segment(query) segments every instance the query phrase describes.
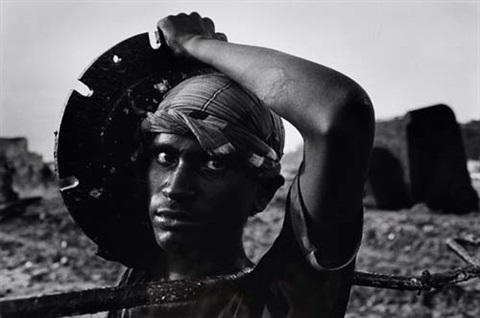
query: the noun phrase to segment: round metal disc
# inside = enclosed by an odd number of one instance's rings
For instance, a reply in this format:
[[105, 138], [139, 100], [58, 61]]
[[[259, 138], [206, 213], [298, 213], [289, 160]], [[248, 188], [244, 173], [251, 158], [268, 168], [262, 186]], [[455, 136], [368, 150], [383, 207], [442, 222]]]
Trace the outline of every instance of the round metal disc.
[[88, 237], [92, 239], [99, 247], [98, 254], [106, 259], [118, 261], [128, 266], [140, 266], [147, 263], [158, 252], [149, 223], [145, 194], [141, 186], [136, 166], [136, 153], [139, 143], [137, 134], [139, 126], [147, 111], [154, 111], [166, 91], [187, 77], [204, 71], [206, 66], [175, 58], [167, 48], [153, 49], [150, 44], [148, 34], [144, 33], [132, 37], [118, 44], [97, 58], [79, 79], [94, 92], [89, 96], [84, 96], [72, 90], [65, 106], [56, 141], [56, 166], [60, 181], [62, 197], [71, 215]]

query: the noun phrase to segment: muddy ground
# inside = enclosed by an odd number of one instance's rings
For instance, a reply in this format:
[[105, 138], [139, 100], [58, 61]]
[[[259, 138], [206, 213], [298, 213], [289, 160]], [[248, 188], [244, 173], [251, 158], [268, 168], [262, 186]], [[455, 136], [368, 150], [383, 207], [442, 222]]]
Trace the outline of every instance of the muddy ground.
[[[114, 285], [123, 269], [120, 265], [102, 260], [94, 255], [95, 247], [72, 221], [60, 198], [56, 197], [28, 206], [20, 217], [11, 218], [0, 223], [0, 297], [12, 297], [71, 290], [78, 290], [92, 287]], [[461, 259], [448, 249], [445, 243], [446, 238], [470, 234], [480, 237], [480, 213], [474, 213], [462, 216], [434, 213], [421, 204], [409, 210], [395, 211], [366, 210], [363, 242], [357, 259], [357, 270], [404, 275], [420, 275], [426, 268], [431, 272], [444, 271], [466, 265]], [[347, 317], [480, 317], [480, 278], [437, 291], [419, 294], [414, 292], [358, 287], [353, 287]], [[284, 203], [285, 188], [283, 189], [268, 210], [258, 217], [251, 220], [245, 234], [245, 244], [250, 257], [256, 260], [263, 254], [277, 235], [282, 217], [279, 207]], [[480, 256], [480, 249], [475, 254]], [[480, 184], [475, 185], [480, 189]]]

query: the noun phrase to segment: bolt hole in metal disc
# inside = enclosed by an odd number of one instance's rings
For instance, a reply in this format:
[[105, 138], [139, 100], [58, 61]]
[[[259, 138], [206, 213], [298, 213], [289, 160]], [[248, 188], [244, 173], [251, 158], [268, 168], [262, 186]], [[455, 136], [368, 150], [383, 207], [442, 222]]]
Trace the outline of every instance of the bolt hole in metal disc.
[[99, 255], [107, 259], [118, 261], [128, 266], [140, 266], [146, 263], [158, 252], [149, 226], [146, 204], [145, 192], [142, 188], [142, 169], [140, 139], [138, 131], [139, 125], [148, 111], [154, 111], [167, 91], [184, 79], [193, 75], [212, 71], [207, 67], [200, 64], [175, 58], [167, 48], [160, 46], [158, 34], [143, 33], [124, 40], [97, 58], [80, 77], [77, 90], [72, 91], [65, 105], [56, 140], [56, 165], [59, 176], [62, 197], [71, 215], [84, 231], [97, 245]]

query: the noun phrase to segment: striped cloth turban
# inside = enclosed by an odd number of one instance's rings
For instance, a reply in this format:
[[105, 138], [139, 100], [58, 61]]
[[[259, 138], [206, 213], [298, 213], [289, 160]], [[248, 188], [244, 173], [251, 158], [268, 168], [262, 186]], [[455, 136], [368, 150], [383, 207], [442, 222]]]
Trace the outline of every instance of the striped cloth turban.
[[196, 76], [182, 82], [170, 90], [159, 105], [155, 113], [148, 113], [142, 124], [142, 130], [154, 133], [172, 133], [184, 135], [189, 132], [195, 136], [203, 150], [213, 156], [220, 155], [238, 154], [243, 158], [248, 166], [255, 169], [260, 177], [270, 177], [280, 174], [280, 159], [283, 154], [284, 138], [284, 128], [280, 117], [263, 105], [258, 98], [244, 89], [238, 84], [222, 74], [215, 73]]

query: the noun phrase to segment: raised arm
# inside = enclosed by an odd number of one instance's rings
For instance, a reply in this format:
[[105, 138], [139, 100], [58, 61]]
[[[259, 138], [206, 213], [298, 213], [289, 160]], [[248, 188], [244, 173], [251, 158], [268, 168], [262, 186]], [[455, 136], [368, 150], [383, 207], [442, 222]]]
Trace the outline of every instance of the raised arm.
[[372, 143], [374, 127], [373, 111], [369, 98], [361, 87], [349, 78], [327, 67], [271, 49], [228, 43], [223, 35], [215, 32], [214, 25], [210, 19], [200, 17], [196, 12], [189, 15], [183, 14], [168, 17], [159, 21], [158, 26], [163, 33], [167, 44], [176, 54], [193, 58], [211, 66], [222, 72], [258, 96], [263, 103], [296, 127], [304, 138], [304, 161], [300, 174], [300, 186], [303, 198], [308, 214], [308, 227], [314, 244], [321, 252], [319, 262], [326, 267], [334, 267], [345, 262], [354, 251], [361, 237], [362, 219], [362, 197]]

